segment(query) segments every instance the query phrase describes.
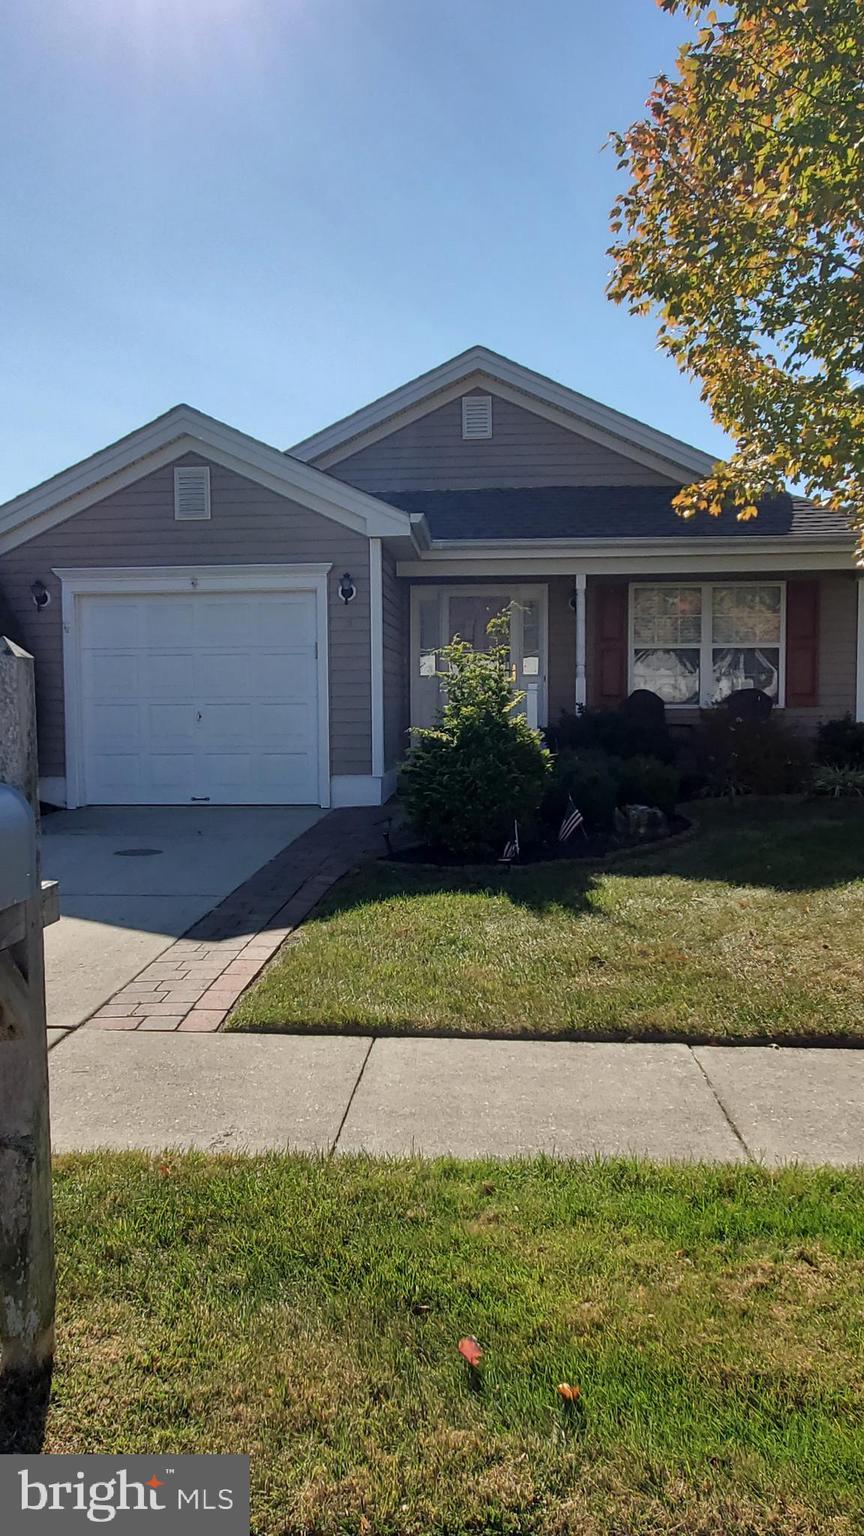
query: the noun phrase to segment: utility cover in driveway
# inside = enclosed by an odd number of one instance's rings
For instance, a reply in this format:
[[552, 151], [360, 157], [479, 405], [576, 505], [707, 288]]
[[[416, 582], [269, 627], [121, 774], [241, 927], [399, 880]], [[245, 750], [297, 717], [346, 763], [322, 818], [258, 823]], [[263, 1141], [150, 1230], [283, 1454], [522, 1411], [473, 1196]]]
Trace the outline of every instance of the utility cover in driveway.
[[90, 596], [82, 600], [80, 636], [81, 703], [84, 776], [83, 799], [90, 804], [318, 804], [316, 596], [310, 591], [270, 593]]

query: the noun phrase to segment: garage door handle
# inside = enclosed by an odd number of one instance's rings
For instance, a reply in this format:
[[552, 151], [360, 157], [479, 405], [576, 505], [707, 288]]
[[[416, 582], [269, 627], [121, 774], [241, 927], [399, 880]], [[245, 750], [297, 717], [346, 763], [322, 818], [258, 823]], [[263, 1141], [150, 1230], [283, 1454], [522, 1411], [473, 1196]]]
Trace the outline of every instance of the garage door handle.
[[202, 712], [198, 711], [196, 714], [196, 721], [200, 722], [203, 717]]

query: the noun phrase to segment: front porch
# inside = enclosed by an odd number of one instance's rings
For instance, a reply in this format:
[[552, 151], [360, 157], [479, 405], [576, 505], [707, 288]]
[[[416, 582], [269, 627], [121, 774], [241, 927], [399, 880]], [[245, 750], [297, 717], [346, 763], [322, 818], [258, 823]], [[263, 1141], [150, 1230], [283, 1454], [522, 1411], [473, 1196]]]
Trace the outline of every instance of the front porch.
[[410, 725], [433, 725], [441, 699], [434, 652], [456, 634], [478, 646], [486, 645], [488, 621], [506, 609], [510, 614], [510, 640], [516, 688], [525, 695], [522, 706], [531, 724], [542, 727], [581, 706], [615, 708], [636, 688], [650, 688], [664, 698], [671, 722], [687, 725], [699, 712], [739, 688], [759, 687], [806, 730], [814, 730], [819, 720], [864, 711], [859, 655], [862, 649], [861, 578], [849, 570], [709, 573], [698, 570], [653, 576], [638, 572], [625, 576], [585, 571], [503, 572], [412, 580], [410, 584]]

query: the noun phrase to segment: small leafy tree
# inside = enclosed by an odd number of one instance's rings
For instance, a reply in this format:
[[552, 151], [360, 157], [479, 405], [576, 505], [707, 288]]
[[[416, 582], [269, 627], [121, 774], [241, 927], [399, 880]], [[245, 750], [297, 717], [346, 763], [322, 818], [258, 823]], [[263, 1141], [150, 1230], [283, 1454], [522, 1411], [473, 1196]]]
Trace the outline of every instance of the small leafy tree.
[[538, 733], [515, 710], [524, 695], [512, 692], [507, 615], [493, 619], [487, 629], [494, 642], [488, 651], [480, 652], [458, 637], [439, 651], [445, 700], [436, 728], [417, 730], [400, 778], [400, 792], [413, 828], [429, 845], [445, 847], [457, 855], [482, 856], [498, 852], [512, 833], [514, 820], [527, 821], [536, 815], [552, 760]]
[[614, 207], [611, 296], [635, 313], [659, 312], [659, 343], [685, 373], [699, 380], [712, 413], [735, 440], [734, 452], [701, 482], [685, 487], [675, 499], [681, 515], [718, 514], [730, 503], [743, 521], [757, 514], [756, 499], [792, 480], [854, 524], [864, 549], [864, 184], [864, 6], [860, 0], [739, 0], [715, 8], [704, 0], [657, 0], [662, 9], [690, 17], [697, 35], [679, 50], [675, 76], [659, 76], [647, 101], [648, 115], [612, 139], [630, 183]]

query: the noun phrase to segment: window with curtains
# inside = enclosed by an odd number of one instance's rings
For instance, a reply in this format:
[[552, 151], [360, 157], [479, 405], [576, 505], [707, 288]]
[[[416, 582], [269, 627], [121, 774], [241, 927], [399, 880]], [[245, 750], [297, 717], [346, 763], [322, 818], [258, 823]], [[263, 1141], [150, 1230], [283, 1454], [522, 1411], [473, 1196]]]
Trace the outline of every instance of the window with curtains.
[[711, 705], [740, 689], [760, 688], [778, 704], [784, 703], [784, 659], [785, 587], [782, 582], [740, 583], [632, 584], [630, 591], [630, 689], [650, 689], [671, 706], [694, 707]]

